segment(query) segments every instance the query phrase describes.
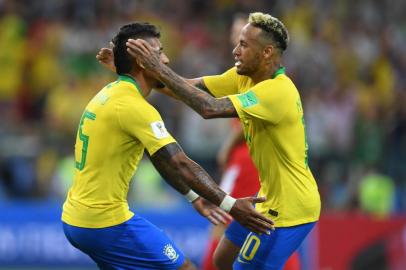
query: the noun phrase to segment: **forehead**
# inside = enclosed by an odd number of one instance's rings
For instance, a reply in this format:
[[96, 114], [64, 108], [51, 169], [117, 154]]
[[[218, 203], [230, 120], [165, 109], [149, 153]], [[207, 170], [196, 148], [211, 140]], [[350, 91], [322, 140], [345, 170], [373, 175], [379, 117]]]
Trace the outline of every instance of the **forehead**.
[[257, 41], [257, 38], [261, 30], [260, 28], [253, 26], [249, 23], [242, 28], [240, 35], [240, 40], [249, 41]]

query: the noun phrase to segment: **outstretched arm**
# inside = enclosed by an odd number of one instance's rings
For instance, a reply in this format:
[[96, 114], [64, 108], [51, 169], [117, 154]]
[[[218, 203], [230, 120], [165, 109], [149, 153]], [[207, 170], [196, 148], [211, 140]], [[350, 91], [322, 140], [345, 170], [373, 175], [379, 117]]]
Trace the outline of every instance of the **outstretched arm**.
[[[213, 118], [238, 117], [237, 113], [231, 101], [228, 97], [220, 98], [215, 98], [208, 93], [197, 88], [191, 85], [184, 79], [173, 71], [167, 66], [160, 62], [159, 51], [155, 50], [145, 41], [141, 39], [134, 40], [130, 39], [127, 43], [129, 53], [138, 59], [140, 63], [151, 71], [152, 71], [155, 77], [162, 82], [174, 92], [176, 96], [201, 115], [204, 119]], [[199, 86], [204, 87], [204, 84]]]
[[[189, 192], [190, 188], [212, 203], [218, 206], [222, 206], [225, 200], [230, 197], [223, 191], [219, 187], [203, 169], [196, 163], [187, 157], [178, 144], [172, 143], [165, 146], [160, 149], [150, 157], [151, 161], [166, 181], [173, 187], [181, 193], [185, 194]], [[254, 203], [264, 202], [265, 198], [247, 197], [248, 198], [237, 199], [229, 211], [232, 216], [245, 227], [255, 232], [262, 233], [266, 233], [273, 228], [273, 221], [256, 212], [252, 205]]]
[[153, 164], [165, 180], [175, 189], [182, 194], [186, 194], [191, 188], [197, 192], [202, 196], [213, 203], [219, 206], [226, 193], [221, 190], [206, 172], [196, 163], [187, 157], [179, 145], [175, 143], [172, 143], [165, 146], [160, 149], [150, 157]]
[[[116, 69], [114, 63], [114, 55], [112, 49], [108, 48], [101, 48], [98, 53], [97, 52], [96, 58], [100, 64], [111, 71], [115, 73]], [[184, 79], [185, 81], [191, 85], [192, 85], [208, 93], [210, 93], [208, 89], [205, 85], [202, 78]], [[161, 88], [157, 88], [156, 90], [170, 97], [177, 99], [179, 99], [173, 92], [172, 90], [165, 86], [165, 87]]]
[[[150, 156], [150, 158], [153, 164], [165, 180], [170, 185], [179, 192], [184, 195], [189, 193], [191, 189], [190, 189], [189, 185], [184, 182], [184, 174], [189, 175], [190, 172], [173, 169], [176, 168], [184, 168], [181, 161], [188, 159], [180, 147], [175, 143], [166, 146], [157, 151], [154, 155]], [[201, 197], [196, 198], [188, 198], [196, 210], [203, 216], [210, 220], [213, 224], [217, 225], [221, 223], [225, 224], [230, 219], [229, 215], [217, 207], [216, 205], [206, 201]], [[201, 185], [210, 185], [214, 184], [210, 180], [208, 175], [205, 176]], [[190, 160], [195, 168], [200, 166]], [[224, 195], [222, 191], [220, 191], [217, 195], [218, 196]], [[210, 200], [214, 200], [218, 199], [215, 195]]]

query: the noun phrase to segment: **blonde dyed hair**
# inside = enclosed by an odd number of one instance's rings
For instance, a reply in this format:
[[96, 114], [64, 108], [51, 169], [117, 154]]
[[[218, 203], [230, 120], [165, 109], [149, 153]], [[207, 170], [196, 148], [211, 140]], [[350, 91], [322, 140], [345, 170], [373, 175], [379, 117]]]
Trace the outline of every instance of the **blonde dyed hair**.
[[283, 51], [287, 48], [289, 41], [289, 35], [287, 30], [283, 23], [278, 19], [274, 17], [269, 14], [259, 12], [255, 12], [249, 14], [248, 22], [254, 26], [260, 28], [271, 36], [271, 38], [277, 46]]

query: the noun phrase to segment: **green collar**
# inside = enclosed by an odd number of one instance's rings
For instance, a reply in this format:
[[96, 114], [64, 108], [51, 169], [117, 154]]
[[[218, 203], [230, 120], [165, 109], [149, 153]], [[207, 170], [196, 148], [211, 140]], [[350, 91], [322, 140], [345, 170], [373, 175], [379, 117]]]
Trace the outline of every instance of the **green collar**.
[[273, 79], [277, 77], [277, 76], [281, 74], [285, 74], [286, 67], [285, 69], [285, 67], [281, 67], [272, 75], [271, 79]]
[[139, 92], [143, 97], [143, 94], [139, 85], [136, 80], [132, 77], [128, 75], [119, 75], [118, 81], [123, 81], [128, 82], [134, 85], [135, 87]]

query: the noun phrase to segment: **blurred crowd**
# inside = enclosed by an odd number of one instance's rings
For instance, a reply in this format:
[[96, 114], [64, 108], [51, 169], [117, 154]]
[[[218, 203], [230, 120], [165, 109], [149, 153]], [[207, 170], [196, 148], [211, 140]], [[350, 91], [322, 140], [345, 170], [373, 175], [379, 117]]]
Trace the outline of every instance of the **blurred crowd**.
[[[98, 64], [94, 56], [101, 47], [106, 47], [121, 25], [136, 20], [153, 22], [161, 27], [163, 48], [171, 60], [170, 66], [182, 76], [191, 77], [221, 73], [233, 65], [232, 47], [229, 41], [231, 21], [236, 14], [257, 11], [268, 12], [282, 20], [290, 31], [291, 42], [284, 56], [287, 73], [296, 84], [301, 94], [305, 112], [310, 165], [320, 187], [324, 210], [350, 210], [357, 209], [383, 215], [406, 212], [406, 105], [406, 20], [404, 14], [406, 2], [401, 0], [342, 0], [338, 1], [306, 0], [263, 1], [223, 0], [170, 0], [166, 1], [150, 0], [64, 0], [56, 1], [0, 0], [0, 201], [26, 198], [63, 200], [72, 179], [74, 158], [73, 153], [77, 125], [84, 107], [92, 96], [108, 82], [115, 80], [116, 76]], [[185, 106], [155, 92], [149, 99], [161, 113], [168, 128], [190, 156], [199, 162], [218, 179], [219, 172], [216, 165], [216, 153], [229, 131], [228, 120], [204, 120]], [[149, 163], [143, 160], [131, 194], [132, 200], [146, 200], [158, 191], [165, 202], [176, 200]]]

